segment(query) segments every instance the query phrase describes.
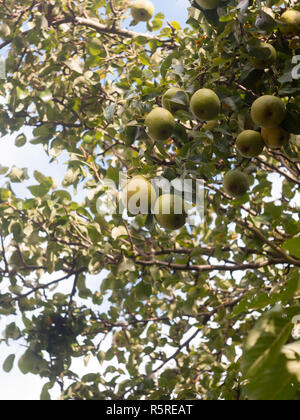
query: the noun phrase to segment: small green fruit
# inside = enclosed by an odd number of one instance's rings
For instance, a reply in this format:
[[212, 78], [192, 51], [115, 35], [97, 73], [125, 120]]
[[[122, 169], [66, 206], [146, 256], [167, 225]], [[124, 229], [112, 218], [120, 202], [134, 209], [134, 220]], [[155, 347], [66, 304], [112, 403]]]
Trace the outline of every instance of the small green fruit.
[[126, 186], [122, 192], [122, 201], [124, 205], [128, 210], [132, 214], [139, 214], [137, 213], [147, 214], [152, 207], [156, 199], [156, 192], [154, 188], [150, 182], [146, 180], [143, 176], [139, 175], [133, 178], [128, 182]]
[[289, 141], [290, 135], [288, 132], [283, 129], [279, 127], [275, 128], [262, 128], [262, 137], [266, 145], [271, 148], [275, 149], [280, 148]]
[[201, 120], [207, 121], [216, 119], [219, 113], [221, 108], [221, 104], [219, 99], [215, 92], [211, 91], [213, 90], [203, 88], [199, 90], [192, 96], [190, 106], [191, 111], [195, 117]]
[[264, 143], [261, 135], [259, 132], [251, 130], [245, 130], [238, 136], [236, 144], [238, 150], [241, 155], [246, 158], [251, 158], [256, 157], [261, 154], [264, 148]]
[[182, 198], [176, 195], [168, 194], [164, 194], [158, 198], [155, 204], [154, 209], [154, 213], [157, 220], [161, 227], [170, 230], [176, 230], [181, 228], [186, 222], [186, 217], [184, 201]]
[[148, 129], [150, 137], [154, 140], [158, 140], [163, 141], [168, 139], [172, 134], [174, 130], [175, 126], [175, 120], [172, 114], [167, 110], [163, 108], [157, 108], [153, 109], [146, 118], [145, 123]]
[[285, 25], [281, 27], [281, 31], [285, 34], [289, 34], [294, 35], [300, 34], [300, 11], [292, 9], [288, 10], [282, 14], [281, 19], [281, 20]]
[[276, 62], [277, 57], [277, 53], [275, 49], [272, 45], [268, 43], [261, 42], [253, 49], [254, 50], [250, 53], [254, 55], [250, 58], [250, 61], [255, 68], [257, 69], [261, 69], [262, 70], [268, 68]]
[[225, 176], [223, 180], [223, 185], [226, 192], [226, 193], [232, 197], [241, 197], [245, 194], [246, 194], [250, 186], [248, 178], [244, 173], [238, 170], [234, 170], [229, 172], [225, 175]]
[[138, 22], [146, 22], [150, 20], [153, 16], [155, 11], [154, 6], [151, 1], [147, 0], [138, 0], [131, 4], [131, 11], [133, 19]]
[[211, 121], [207, 121], [203, 126], [204, 129], [207, 130], [213, 131], [215, 129], [219, 126], [219, 121], [217, 120], [209, 120]]
[[209, 10], [211, 10], [215, 9], [220, 6], [221, 2], [221, 0], [196, 0], [196, 3], [201, 7], [204, 9]]
[[173, 114], [177, 111], [181, 110], [188, 111], [189, 105], [189, 97], [187, 93], [183, 90], [178, 88], [171, 88], [166, 91], [162, 98], [162, 106]]
[[266, 128], [276, 128], [284, 120], [286, 113], [286, 109], [284, 104], [280, 98], [270, 95], [264, 95], [256, 100], [253, 104], [251, 110], [251, 115], [252, 119], [258, 126]]

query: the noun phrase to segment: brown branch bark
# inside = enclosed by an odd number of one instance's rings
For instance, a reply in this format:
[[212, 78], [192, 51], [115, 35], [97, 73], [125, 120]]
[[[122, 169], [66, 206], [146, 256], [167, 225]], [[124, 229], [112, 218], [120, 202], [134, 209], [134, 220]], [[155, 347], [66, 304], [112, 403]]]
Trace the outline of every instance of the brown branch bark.
[[[279, 264], [284, 264], [288, 263], [291, 264], [290, 260], [286, 258], [280, 258], [276, 259], [271, 259], [260, 262], [255, 263], [228, 265], [209, 265], [211, 264], [203, 265], [183, 264], [171, 263], [163, 261], [156, 260], [148, 261], [135, 259], [136, 264], [146, 267], [155, 265], [176, 271], [192, 271], [201, 272], [222, 271], [231, 272], [248, 270], [249, 269], [258, 269]], [[300, 266], [300, 261], [293, 260], [293, 264], [299, 266]]]
[[163, 40], [155, 36], [147, 34], [143, 34], [118, 27], [112, 26], [114, 27], [108, 27], [93, 19], [89, 19], [80, 17], [75, 17], [75, 24], [83, 26], [88, 27], [95, 30], [101, 34], [105, 33], [106, 34], [110, 34], [119, 36], [123, 38], [131, 38], [133, 39], [141, 36], [145, 38], [150, 41], [151, 40], [155, 40], [171, 48], [178, 46], [172, 39]]

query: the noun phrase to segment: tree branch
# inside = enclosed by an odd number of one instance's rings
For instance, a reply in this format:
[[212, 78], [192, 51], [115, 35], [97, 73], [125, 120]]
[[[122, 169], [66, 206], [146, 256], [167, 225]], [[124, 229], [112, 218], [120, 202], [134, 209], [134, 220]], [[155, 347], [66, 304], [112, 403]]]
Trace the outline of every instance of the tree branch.
[[79, 17], [74, 18], [76, 24], [91, 28], [95, 30], [99, 33], [102, 34], [102, 33], [109, 34], [117, 35], [124, 38], [131, 38], [133, 39], [141, 36], [145, 38], [150, 41], [155, 40], [171, 48], [178, 46], [172, 39], [164, 40], [152, 35], [146, 34], [142, 34], [137, 32], [131, 31], [118, 27], [112, 26], [114, 27], [108, 27], [104, 25], [93, 19], [90, 19]]

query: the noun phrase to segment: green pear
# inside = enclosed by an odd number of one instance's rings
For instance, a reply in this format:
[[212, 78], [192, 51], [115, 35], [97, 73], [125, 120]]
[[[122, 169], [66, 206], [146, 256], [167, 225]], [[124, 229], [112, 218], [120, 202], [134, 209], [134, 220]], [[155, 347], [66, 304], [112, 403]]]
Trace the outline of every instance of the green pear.
[[151, 209], [156, 199], [156, 192], [154, 188], [150, 182], [146, 180], [143, 176], [139, 175], [133, 178], [129, 181], [125, 187], [122, 192], [122, 201], [124, 205], [128, 210], [132, 214], [139, 214], [137, 213], [147, 214]]
[[277, 52], [274, 47], [270, 44], [268, 43], [260, 42], [257, 46], [253, 48], [251, 53], [254, 55], [250, 58], [250, 63], [257, 69], [263, 69], [261, 70], [268, 68], [276, 62], [277, 56]]
[[169, 88], [165, 93], [162, 98], [162, 106], [173, 114], [177, 111], [180, 110], [188, 111], [189, 105], [189, 97], [187, 93], [183, 90], [178, 88]]
[[290, 138], [290, 133], [289, 133], [280, 127], [276, 127], [278, 128], [262, 128], [261, 134], [264, 141], [267, 146], [274, 149], [280, 148], [288, 142]]
[[261, 154], [264, 148], [264, 143], [261, 135], [259, 132], [252, 130], [246, 130], [239, 134], [236, 144], [237, 149], [242, 156], [246, 158], [251, 158], [256, 157]]
[[175, 120], [172, 114], [167, 110], [163, 108], [157, 107], [150, 112], [146, 118], [145, 123], [148, 129], [150, 137], [154, 140], [161, 140], [159, 141], [167, 140], [172, 134], [174, 130], [175, 126]]
[[195, 117], [201, 120], [207, 121], [216, 119], [219, 113], [221, 108], [221, 104], [219, 99], [215, 92], [209, 89], [204, 88], [199, 90], [192, 96], [190, 106], [191, 111]]
[[249, 181], [247, 175], [242, 172], [238, 170], [235, 170], [228, 172], [225, 176], [223, 180], [223, 185], [226, 192], [226, 193], [232, 197], [240, 197], [247, 193], [248, 190], [250, 186]]
[[280, 98], [270, 95], [264, 95], [257, 99], [253, 104], [251, 110], [251, 115], [252, 119], [258, 126], [266, 128], [276, 128], [284, 120], [286, 113], [286, 108], [284, 104]]
[[215, 129], [219, 126], [219, 121], [217, 120], [209, 120], [211, 121], [207, 121], [203, 126], [204, 129], [207, 130], [213, 131]]
[[300, 11], [292, 9], [289, 9], [282, 14], [281, 19], [281, 20], [285, 25], [281, 27], [281, 31], [286, 34], [288, 34], [295, 35], [300, 34]]
[[183, 199], [177, 195], [169, 194], [164, 194], [158, 198], [155, 204], [154, 209], [154, 213], [158, 223], [162, 227], [169, 230], [176, 230], [181, 228], [186, 222], [185, 204]]
[[204, 9], [209, 10], [211, 10], [215, 9], [220, 6], [221, 2], [221, 0], [196, 0], [196, 3], [201, 7]]
[[135, 2], [131, 4], [131, 12], [133, 19], [137, 22], [146, 22], [150, 20], [153, 16], [155, 11], [154, 6], [151, 1], [147, 0], [136, 0]]

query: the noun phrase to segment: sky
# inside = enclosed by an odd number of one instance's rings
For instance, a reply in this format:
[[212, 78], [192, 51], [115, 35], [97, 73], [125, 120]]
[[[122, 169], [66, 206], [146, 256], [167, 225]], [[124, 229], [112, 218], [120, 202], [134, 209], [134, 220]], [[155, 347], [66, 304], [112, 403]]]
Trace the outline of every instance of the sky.
[[[29, 173], [31, 176], [34, 170], [38, 170], [48, 176], [52, 176], [57, 182], [61, 182], [65, 173], [65, 168], [64, 163], [67, 159], [66, 155], [62, 154], [55, 163], [49, 164], [49, 159], [41, 146], [33, 145], [28, 143], [20, 149], [14, 146], [14, 141], [17, 135], [12, 136], [6, 136], [0, 139], [0, 165], [11, 167], [14, 165], [21, 168], [29, 168]], [[9, 354], [16, 354], [16, 361], [24, 353], [24, 347], [13, 343], [8, 348], [3, 342], [0, 346], [0, 400], [39, 400], [41, 390], [43, 385], [46, 381], [34, 375], [23, 375], [18, 369], [15, 361], [15, 366], [9, 374], [3, 372], [2, 367], [3, 362]], [[188, 16], [187, 8], [191, 5], [188, 0], [152, 0], [156, 13], [160, 12], [164, 13], [168, 21], [178, 21], [182, 27], [184, 26]], [[24, 194], [26, 191], [26, 185], [34, 184], [31, 179], [24, 184], [14, 184], [14, 190], [16, 194]], [[77, 371], [85, 372], [85, 368], [81, 360], [76, 360], [75, 365], [71, 367]], [[91, 371], [99, 369], [98, 362], [92, 359], [88, 368]], [[0, 317], [0, 332], [3, 331], [3, 327], [12, 321]], [[133, 29], [144, 33], [146, 24], [140, 24]], [[20, 132], [24, 132], [30, 141], [31, 133], [31, 129], [25, 129]], [[56, 388], [52, 393], [52, 397], [58, 398], [60, 391]], [[0, 187], [5, 181], [2, 175], [0, 176]]]

